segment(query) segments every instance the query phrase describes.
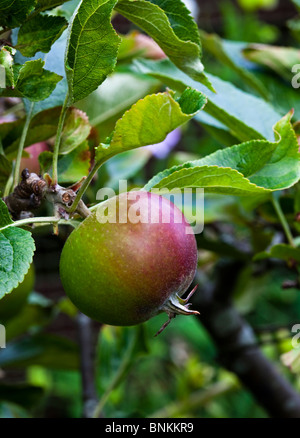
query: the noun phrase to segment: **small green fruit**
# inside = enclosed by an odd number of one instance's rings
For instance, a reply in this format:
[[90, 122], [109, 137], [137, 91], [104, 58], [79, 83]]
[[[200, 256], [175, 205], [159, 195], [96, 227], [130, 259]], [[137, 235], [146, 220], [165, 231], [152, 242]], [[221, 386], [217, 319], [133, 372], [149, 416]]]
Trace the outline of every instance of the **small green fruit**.
[[[66, 293], [79, 310], [97, 321], [111, 325], [126, 326], [142, 323], [162, 311], [166, 311], [171, 319], [178, 313], [187, 314], [195, 314], [181, 297], [194, 279], [197, 263], [197, 249], [195, 237], [190, 226], [179, 209], [165, 198], [154, 194], [141, 191], [122, 194], [103, 203], [102, 214], [94, 212], [87, 218], [71, 233], [62, 251], [60, 263], [60, 274], [62, 283]], [[103, 223], [104, 208], [116, 219], [115, 223], [108, 222]], [[171, 223], [163, 223], [161, 212], [170, 210]], [[132, 214], [138, 211], [142, 220], [136, 223], [132, 223]], [[158, 224], [150, 221], [150, 214], [160, 214]], [[127, 220], [124, 224], [124, 212]]]
[[20, 284], [8, 294], [3, 297], [0, 301], [0, 321], [4, 321], [13, 317], [21, 311], [27, 300], [27, 298], [32, 291], [34, 286], [35, 278], [34, 268], [32, 264], [30, 268], [25, 276], [23, 282]]

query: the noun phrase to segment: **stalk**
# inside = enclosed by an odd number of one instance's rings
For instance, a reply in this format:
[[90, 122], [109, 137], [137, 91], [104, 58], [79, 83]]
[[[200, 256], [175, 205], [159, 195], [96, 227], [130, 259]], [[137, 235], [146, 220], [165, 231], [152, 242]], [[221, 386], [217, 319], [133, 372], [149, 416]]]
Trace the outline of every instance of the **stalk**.
[[29, 111], [27, 114], [20, 141], [18, 148], [14, 171], [13, 182], [13, 186], [12, 184], [13, 189], [18, 185], [19, 181], [20, 170], [21, 162], [24, 146], [28, 131], [32, 116], [32, 114], [34, 106], [34, 102], [31, 102], [30, 106]]

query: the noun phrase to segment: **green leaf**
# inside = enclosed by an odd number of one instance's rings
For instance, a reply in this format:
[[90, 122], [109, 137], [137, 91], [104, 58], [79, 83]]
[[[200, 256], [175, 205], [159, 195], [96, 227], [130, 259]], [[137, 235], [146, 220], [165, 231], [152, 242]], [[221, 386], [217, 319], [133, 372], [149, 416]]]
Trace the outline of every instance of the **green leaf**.
[[128, 0], [119, 0], [115, 8], [118, 12], [137, 25], [152, 37], [176, 66], [197, 81], [201, 82], [209, 88], [212, 89], [210, 82], [203, 73], [204, 68], [200, 60], [201, 54], [201, 46], [200, 37], [195, 23], [191, 16], [189, 11], [180, 0], [154, 0], [150, 1], [144, 0], [138, 0], [134, 1]]
[[236, 170], [241, 173], [253, 183], [261, 187], [271, 190], [279, 190], [288, 188], [298, 182], [300, 175], [300, 155], [298, 149], [299, 148], [295, 132], [291, 124], [292, 111], [284, 117], [274, 126], [275, 142], [270, 142], [262, 140], [252, 141], [221, 150], [219, 150], [205, 158], [194, 162], [197, 166], [202, 165], [217, 165], [221, 167], [229, 167]]
[[300, 50], [295, 48], [289, 47], [285, 47], [273, 46], [261, 44], [251, 44], [243, 50], [243, 55], [251, 61], [268, 68], [274, 71], [281, 77], [286, 80], [290, 83], [295, 73], [292, 72], [292, 67], [300, 63]]
[[159, 91], [161, 87], [160, 82], [148, 76], [142, 75], [123, 73], [114, 73], [103, 82], [99, 88], [82, 101], [78, 102], [77, 106], [87, 113], [91, 124], [97, 128], [100, 141], [104, 141], [110, 134], [114, 128], [116, 122], [123, 114], [126, 110], [138, 100], [149, 94]]
[[115, 6], [117, 0], [86, 0], [81, 2], [80, 6], [75, 13], [69, 27], [68, 47], [67, 47], [65, 60], [66, 64], [66, 71], [69, 88], [69, 103], [73, 103], [85, 97], [97, 88], [115, 68], [120, 40], [120, 38], [113, 28], [110, 21], [113, 7]]
[[295, 261], [300, 263], [300, 248], [289, 246], [291, 245], [283, 244], [278, 244], [271, 247], [270, 251], [266, 251], [256, 254], [253, 259], [255, 261], [262, 260], [268, 258], [276, 258], [281, 259], [286, 261], [295, 260]]
[[67, 155], [60, 157], [58, 163], [59, 183], [73, 183], [79, 180], [84, 176], [88, 175], [90, 167], [90, 159], [91, 157], [88, 143], [89, 142], [85, 141], [71, 152]]
[[13, 222], [9, 213], [9, 211], [5, 202], [0, 198], [0, 228], [5, 227], [5, 226], [13, 223]]
[[8, 46], [3, 46], [0, 51], [0, 65], [4, 68], [5, 72], [5, 83], [6, 87], [13, 87], [14, 85], [14, 78], [13, 67], [14, 61], [13, 56], [15, 53], [15, 49], [12, 48]]
[[205, 50], [211, 53], [218, 59], [222, 62], [221, 63], [228, 66], [240, 76], [244, 82], [257, 92], [265, 99], [269, 99], [269, 94], [266, 89], [262, 82], [255, 76], [255, 74], [243, 67], [237, 63], [232, 55], [233, 49], [236, 49], [238, 47], [245, 47], [247, 43], [239, 43], [231, 41], [225, 41], [220, 38], [217, 34], [209, 34], [201, 30], [201, 39], [203, 47]]
[[18, 27], [26, 18], [26, 16], [34, 9], [35, 1], [37, 0], [1, 0], [0, 9], [0, 26], [10, 28]]
[[11, 174], [12, 170], [12, 165], [11, 163], [4, 155], [0, 155], [0, 191], [3, 191], [4, 188], [8, 179]]
[[[75, 149], [66, 155], [61, 155], [58, 161], [58, 165], [59, 183], [73, 183], [79, 180], [84, 176], [87, 176], [90, 168], [90, 152], [88, 143], [89, 142], [85, 141]], [[45, 151], [40, 154], [39, 159], [40, 164], [42, 173], [51, 172], [52, 166], [53, 157], [53, 153], [49, 151]]]
[[33, 57], [36, 52], [40, 51], [45, 53], [49, 52], [52, 45], [60, 36], [67, 25], [66, 21], [63, 17], [59, 17], [37, 14], [39, 15], [34, 15], [24, 22], [20, 28], [18, 35], [18, 43], [16, 47], [21, 53], [24, 56], [29, 57]]
[[[63, 134], [60, 154], [65, 154], [70, 152], [84, 141], [88, 136], [91, 128], [84, 112], [72, 107], [67, 112]], [[29, 131], [27, 135], [24, 147], [30, 146], [30, 145], [48, 140], [56, 134], [61, 107], [56, 107], [48, 110], [41, 111], [32, 118]], [[17, 150], [25, 121], [25, 117], [12, 122], [0, 124], [0, 138], [5, 151], [6, 156], [10, 159], [14, 158]], [[0, 156], [0, 169], [1, 167], [1, 154]], [[1, 173], [0, 175], [0, 183], [1, 181]]]
[[87, 139], [91, 129], [87, 115], [82, 111], [76, 108], [71, 108], [68, 112], [65, 122], [62, 134], [60, 147], [59, 154], [67, 154], [83, 143], [83, 141]]
[[[57, 83], [57, 85], [49, 97], [41, 101], [35, 103], [33, 111], [33, 115], [34, 115], [44, 110], [50, 109], [58, 106], [62, 106], [65, 100], [66, 95], [68, 90], [67, 80], [65, 76], [66, 74], [64, 66], [64, 54], [66, 45], [67, 35], [67, 30], [61, 36], [52, 46], [50, 51], [44, 57], [45, 65], [45, 69], [55, 73], [63, 78], [62, 80]], [[22, 63], [27, 60], [26, 58], [22, 59], [22, 55], [17, 52], [16, 59], [17, 62]], [[27, 112], [31, 105], [31, 101], [24, 99], [25, 108]]]
[[[239, 89], [229, 82], [224, 81], [210, 74], [207, 75], [217, 93], [212, 93], [200, 84], [190, 78], [178, 69], [168, 60], [157, 61], [143, 60], [136, 60], [132, 63], [135, 72], [146, 74], [161, 80], [165, 84], [176, 90], [181, 91], [187, 86], [194, 88], [203, 93], [207, 96], [208, 102], [204, 109], [205, 112], [229, 128], [230, 133], [241, 141], [247, 141], [253, 139], [265, 138], [272, 141], [273, 135], [272, 127], [280, 119], [281, 115], [274, 110], [270, 104], [259, 98], [243, 91]], [[207, 114], [201, 113], [195, 117], [201, 122], [202, 117]], [[210, 123], [206, 116], [205, 123]]]
[[143, 146], [162, 142], [169, 133], [182, 124], [190, 120], [199, 111], [205, 106], [206, 100], [203, 94], [187, 87], [177, 102], [173, 97], [171, 93], [167, 92], [149, 95], [139, 101], [130, 108], [116, 124], [115, 129], [112, 135], [109, 145], [101, 144], [97, 149], [96, 155], [99, 160], [104, 157], [111, 157], [119, 153]]
[[64, 3], [70, 1], [68, 0], [37, 0], [37, 3], [36, 10], [41, 11], [49, 10], [58, 6], [59, 6]]
[[43, 100], [50, 96], [50, 95], [55, 88], [57, 83], [61, 80], [61, 76], [47, 70], [43, 69], [44, 63], [40, 58], [39, 60], [28, 61], [23, 65], [14, 65], [15, 83], [15, 88], [13, 89], [8, 88], [4, 89], [0, 89], [0, 96], [17, 97], [23, 97], [28, 99], [33, 102]]
[[284, 189], [290, 187], [298, 182], [300, 177], [300, 163], [297, 140], [290, 122], [293, 113], [289, 114], [279, 121], [274, 128], [276, 138], [275, 142], [257, 140], [244, 143], [218, 151], [202, 159], [186, 163], [163, 171], [150, 180], [143, 189], [148, 190], [154, 188], [165, 188], [170, 189], [174, 188], [195, 187], [205, 188], [207, 192], [238, 195], [266, 195], [272, 191]]
[[[3, 228], [6, 226], [1, 224], [0, 233], [0, 299], [6, 294], [11, 292], [15, 288], [22, 282], [32, 262], [33, 255], [35, 248], [35, 244], [30, 232], [16, 227]], [[1, 221], [7, 221], [7, 213], [5, 213]], [[1, 214], [3, 210], [3, 205], [1, 202]]]

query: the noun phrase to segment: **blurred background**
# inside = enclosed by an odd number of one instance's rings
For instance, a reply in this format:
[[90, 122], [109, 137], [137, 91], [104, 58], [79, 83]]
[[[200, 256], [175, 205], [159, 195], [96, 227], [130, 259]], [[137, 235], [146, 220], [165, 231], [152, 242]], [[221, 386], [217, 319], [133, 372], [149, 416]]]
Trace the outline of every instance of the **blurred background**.
[[[96, 394], [90, 395], [103, 397], [103, 415], [108, 418], [149, 417], [261, 418], [269, 416], [250, 391], [243, 386], [236, 375], [222, 366], [217, 348], [200, 318], [177, 317], [159, 337], [152, 337], [167, 318], [161, 314], [147, 322], [140, 329], [103, 326], [93, 321], [91, 341], [94, 351]], [[297, 286], [298, 273], [295, 267], [275, 259], [254, 262], [252, 257], [255, 252], [262, 251], [272, 242], [282, 240], [282, 231], [271, 205], [267, 203], [257, 206], [230, 196], [206, 195], [205, 200], [205, 230], [197, 238], [199, 246], [199, 269], [195, 282], [199, 284], [199, 293], [216, 286], [222, 275], [223, 287], [231, 282], [225, 267], [234, 267], [233, 305], [251, 326], [263, 353], [289, 382], [297, 392], [300, 388], [300, 363], [290, 357], [293, 324], [300, 323], [300, 295]], [[60, 252], [71, 229], [61, 226], [59, 236], [54, 236], [50, 227], [36, 227], [34, 234], [37, 248], [34, 258], [35, 279], [34, 290], [23, 309], [7, 322], [7, 348], [0, 351], [0, 417], [76, 418], [82, 416], [83, 403], [78, 337], [79, 327], [76, 308], [66, 299], [58, 274]], [[297, 121], [300, 117], [299, 91], [292, 89], [289, 82], [289, 64], [276, 53], [255, 57], [255, 44], [300, 48], [300, 24], [295, 1], [280, 0], [187, 0], [187, 4], [201, 29], [205, 70], [249, 93], [266, 98], [282, 116], [294, 107]], [[232, 134], [208, 120], [193, 120], [170, 135], [163, 145], [138, 149], [111, 159], [101, 170], [86, 194], [86, 204], [93, 205], [98, 189], [104, 185], [117, 189], [119, 179], [128, 179], [130, 187], [141, 187], [156, 173], [173, 165], [210, 154], [216, 150], [240, 142]], [[77, 106], [89, 115], [93, 130], [89, 138], [89, 156], [95, 145], [109, 135], [118, 117], [133, 103], [147, 94], [164, 89], [158, 80], [134, 76], [130, 67], [132, 53], [124, 46], [124, 57], [120, 56], [117, 71], [94, 93]], [[281, 203], [288, 218], [295, 214], [294, 197], [299, 187], [281, 194]], [[21, 117], [24, 110], [18, 101], [3, 98], [2, 106], [8, 117]], [[128, 35], [139, 31], [123, 17], [116, 15], [112, 22], [118, 32]], [[164, 55], [152, 43], [146, 51], [145, 41], [135, 35], [135, 42], [145, 49], [144, 56], [155, 59]], [[71, 0], [54, 12], [69, 17], [77, 2]], [[250, 49], [241, 56], [241, 48], [248, 48], [251, 43]], [[226, 50], [219, 50], [217, 37]], [[240, 70], [246, 71], [247, 81]], [[66, 174], [62, 183], [69, 182]], [[43, 215], [49, 213], [44, 205]]]

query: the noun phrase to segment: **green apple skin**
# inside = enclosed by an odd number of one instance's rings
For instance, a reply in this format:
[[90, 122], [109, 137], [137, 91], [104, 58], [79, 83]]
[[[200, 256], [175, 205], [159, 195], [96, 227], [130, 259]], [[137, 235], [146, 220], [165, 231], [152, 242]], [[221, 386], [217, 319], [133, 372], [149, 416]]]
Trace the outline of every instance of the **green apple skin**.
[[24, 306], [30, 293], [32, 292], [34, 286], [35, 280], [35, 274], [33, 264], [25, 276], [23, 282], [21, 283], [14, 289], [8, 294], [0, 300], [0, 321], [4, 321], [13, 317], [19, 313]]
[[88, 217], [69, 235], [62, 252], [60, 262], [60, 277], [66, 293], [79, 310], [93, 319], [105, 324], [121, 326], [135, 325], [143, 322], [160, 312], [164, 304], [173, 293], [181, 297], [193, 280], [197, 265], [197, 247], [194, 233], [187, 234], [186, 229], [191, 228], [178, 208], [168, 200], [155, 194], [141, 191], [136, 193], [140, 196], [138, 203], [143, 216], [148, 207], [151, 212], [164, 207], [170, 207], [172, 223], [162, 223], [161, 216], [158, 223], [133, 223], [129, 221], [122, 223], [118, 220], [120, 204], [127, 198], [127, 213], [136, 202], [128, 198], [128, 193], [124, 193], [105, 202], [106, 207], [115, 203], [117, 223], [99, 223], [95, 211]]

